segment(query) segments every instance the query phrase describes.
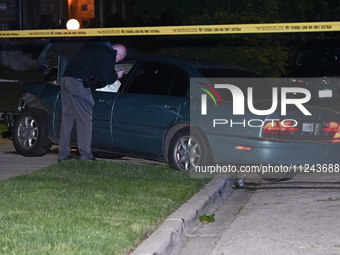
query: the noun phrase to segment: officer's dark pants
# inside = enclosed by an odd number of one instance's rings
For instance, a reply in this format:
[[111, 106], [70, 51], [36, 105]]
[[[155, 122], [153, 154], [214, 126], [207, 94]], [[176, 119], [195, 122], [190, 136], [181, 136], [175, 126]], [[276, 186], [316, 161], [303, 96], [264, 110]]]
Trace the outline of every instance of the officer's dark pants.
[[61, 95], [62, 117], [59, 141], [59, 152], [58, 159], [67, 159], [70, 155], [70, 141], [71, 131], [75, 120], [76, 121], [77, 141], [78, 149], [81, 155], [81, 159], [93, 159], [93, 156], [91, 152], [92, 130], [92, 113], [94, 102], [90, 89], [84, 87], [81, 81], [76, 78], [68, 77], [63, 77], [61, 80]]

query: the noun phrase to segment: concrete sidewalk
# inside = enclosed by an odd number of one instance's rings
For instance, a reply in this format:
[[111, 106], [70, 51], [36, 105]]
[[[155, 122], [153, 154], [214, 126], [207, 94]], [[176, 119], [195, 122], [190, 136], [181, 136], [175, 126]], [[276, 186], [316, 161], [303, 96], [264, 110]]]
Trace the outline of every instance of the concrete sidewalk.
[[251, 255], [256, 254], [267, 255], [297, 255], [302, 254], [311, 255], [340, 254], [340, 175], [336, 177], [320, 176], [315, 178], [297, 175], [294, 179], [286, 182], [247, 184], [245, 188], [234, 190], [215, 213], [216, 222], [204, 225], [186, 240], [186, 244], [176, 255], [221, 255], [234, 254]]
[[31, 172], [57, 163], [57, 147], [53, 146], [51, 150], [48, 154], [43, 157], [24, 157], [19, 155], [15, 150], [12, 142], [8, 142], [0, 144], [0, 180], [4, 180], [19, 175]]

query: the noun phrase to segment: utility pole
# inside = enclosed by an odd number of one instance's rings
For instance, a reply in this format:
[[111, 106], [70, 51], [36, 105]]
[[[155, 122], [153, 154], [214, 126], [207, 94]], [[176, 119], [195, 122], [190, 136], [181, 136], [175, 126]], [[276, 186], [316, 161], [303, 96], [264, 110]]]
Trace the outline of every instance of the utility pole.
[[99, 0], [98, 8], [99, 22], [99, 27], [103, 27], [104, 22], [103, 13], [103, 0]]
[[22, 30], [23, 28], [23, 0], [18, 0], [18, 8], [19, 24], [19, 29]]

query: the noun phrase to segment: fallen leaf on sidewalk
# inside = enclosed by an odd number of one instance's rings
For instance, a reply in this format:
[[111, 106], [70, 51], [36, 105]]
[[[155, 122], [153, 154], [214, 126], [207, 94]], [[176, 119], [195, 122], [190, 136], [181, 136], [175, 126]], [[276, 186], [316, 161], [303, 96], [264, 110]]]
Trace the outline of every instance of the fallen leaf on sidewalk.
[[204, 223], [208, 223], [215, 222], [215, 214], [208, 215], [204, 214], [205, 215], [199, 216], [199, 220]]

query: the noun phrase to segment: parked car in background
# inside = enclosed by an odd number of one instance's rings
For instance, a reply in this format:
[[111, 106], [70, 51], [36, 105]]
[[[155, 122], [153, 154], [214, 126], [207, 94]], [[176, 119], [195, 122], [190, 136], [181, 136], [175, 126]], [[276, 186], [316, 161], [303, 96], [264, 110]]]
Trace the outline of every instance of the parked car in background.
[[306, 88], [312, 92], [312, 103], [318, 105], [333, 108], [340, 111], [340, 40], [319, 40], [317, 41], [310, 41], [306, 43], [298, 49], [292, 66], [291, 79], [291, 86], [297, 86]]
[[[92, 146], [95, 151], [107, 152], [168, 162], [171, 167], [178, 170], [189, 171], [201, 166], [220, 164], [265, 164], [286, 165], [312, 163], [312, 164], [337, 163], [340, 149], [340, 115], [332, 111], [315, 107], [307, 107], [313, 116], [306, 116], [295, 107], [288, 107], [287, 115], [282, 115], [279, 108], [267, 115], [258, 116], [248, 110], [242, 115], [232, 116], [233, 98], [228, 95], [223, 95], [224, 91], [216, 89], [213, 93], [213, 84], [208, 85], [211, 78], [222, 78], [227, 83], [236, 84], [245, 94], [248, 86], [253, 86], [257, 102], [265, 109], [270, 108], [271, 103], [272, 87], [270, 83], [253, 81], [264, 78], [256, 72], [241, 67], [201, 60], [172, 57], [150, 56], [127, 57], [119, 66], [126, 71], [117, 88], [112, 92], [100, 90], [92, 92], [95, 103], [93, 114], [93, 129]], [[58, 83], [38, 82], [21, 84], [25, 92], [20, 102], [20, 112], [6, 112], [7, 122], [11, 132], [16, 151], [23, 156], [32, 157], [45, 155], [49, 150], [52, 143], [58, 144], [61, 114], [60, 88]], [[212, 97], [207, 101], [208, 115], [202, 116], [201, 95], [207, 93], [212, 96], [217, 91], [223, 97], [216, 100]], [[229, 120], [228, 125], [213, 126], [213, 122], [223, 117]], [[283, 179], [286, 173], [278, 173], [270, 179]], [[72, 133], [72, 145], [76, 147], [76, 129]], [[240, 84], [238, 78], [247, 78], [245, 83]], [[230, 125], [230, 120], [240, 124]], [[191, 82], [197, 78], [201, 82]]]

